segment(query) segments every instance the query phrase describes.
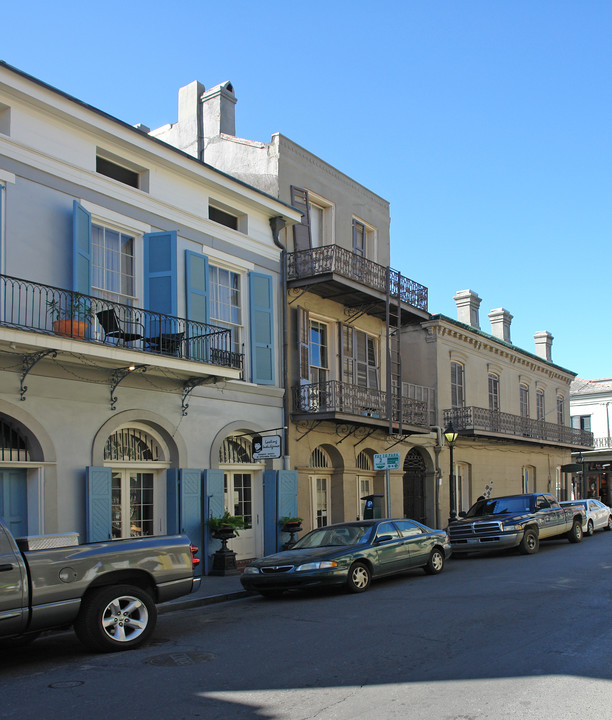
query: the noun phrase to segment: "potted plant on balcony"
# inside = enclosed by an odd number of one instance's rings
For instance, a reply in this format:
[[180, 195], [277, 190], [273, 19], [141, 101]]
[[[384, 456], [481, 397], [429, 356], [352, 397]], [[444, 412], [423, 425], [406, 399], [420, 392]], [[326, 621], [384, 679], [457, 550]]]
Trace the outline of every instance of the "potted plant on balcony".
[[52, 319], [52, 326], [55, 333], [63, 336], [84, 339], [85, 335], [93, 317], [93, 313], [90, 302], [84, 297], [78, 293], [74, 293], [65, 298], [58, 299], [54, 298], [47, 301], [48, 312]]
[[212, 537], [221, 541], [222, 547], [213, 554], [213, 564], [210, 575], [229, 575], [238, 573], [236, 562], [236, 553], [230, 550], [227, 546], [228, 540], [239, 535], [238, 530], [244, 528], [245, 525], [243, 516], [234, 516], [225, 511], [224, 515], [219, 517], [210, 517], [206, 522]]

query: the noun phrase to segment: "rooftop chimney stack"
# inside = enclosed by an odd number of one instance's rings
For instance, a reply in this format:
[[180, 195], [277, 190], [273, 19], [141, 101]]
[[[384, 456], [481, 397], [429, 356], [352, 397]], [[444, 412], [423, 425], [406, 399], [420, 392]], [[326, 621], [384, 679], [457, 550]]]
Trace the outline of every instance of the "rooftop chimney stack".
[[552, 347], [553, 337], [548, 331], [537, 331], [534, 335], [537, 356], [542, 358], [548, 361], [552, 361], [552, 353], [551, 351]]
[[511, 343], [510, 334], [510, 327], [513, 316], [508, 311], [503, 308], [498, 308], [490, 311], [488, 315], [491, 325], [491, 332], [493, 336], [509, 343]]
[[227, 81], [212, 88], [201, 95], [203, 119], [204, 148], [208, 143], [209, 139], [217, 137], [222, 133], [235, 136], [235, 107], [237, 100], [231, 82]]
[[468, 289], [457, 292], [454, 298], [457, 308], [457, 313], [458, 321], [471, 326], [480, 330], [479, 319], [479, 308], [481, 299], [478, 294]]

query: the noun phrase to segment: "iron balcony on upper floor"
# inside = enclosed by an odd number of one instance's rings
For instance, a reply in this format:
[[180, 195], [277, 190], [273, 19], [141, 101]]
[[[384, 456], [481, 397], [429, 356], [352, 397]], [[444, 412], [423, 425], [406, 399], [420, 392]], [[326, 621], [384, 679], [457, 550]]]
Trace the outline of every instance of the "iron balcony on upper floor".
[[572, 448], [590, 449], [593, 445], [593, 434], [587, 431], [570, 427], [503, 412], [477, 407], [463, 407], [443, 410], [443, 417], [444, 427], [451, 421], [455, 431], [459, 432], [463, 435], [484, 436], [503, 438], [511, 438], [531, 443], [566, 446]]
[[425, 433], [430, 431], [430, 412], [426, 401], [406, 397], [388, 396], [387, 392], [355, 385], [342, 381], [332, 380], [324, 382], [305, 384], [293, 387], [293, 410], [292, 417], [294, 421], [311, 420], [328, 420], [336, 422], [351, 423], [384, 429], [389, 428], [389, 413], [392, 417], [393, 433]]
[[[86, 345], [93, 343], [99, 346], [97, 354], [100, 358], [118, 356], [124, 359], [133, 353], [141, 356], [139, 362], [150, 365], [165, 364], [162, 358], [175, 360], [166, 364], [176, 369], [189, 362], [188, 374], [208, 374], [221, 375], [229, 379], [239, 379], [243, 368], [243, 354], [232, 351], [231, 331], [208, 323], [198, 322], [151, 311], [72, 291], [3, 275], [0, 279], [0, 325], [3, 330], [1, 338], [11, 344], [29, 345], [21, 330], [38, 334], [39, 339], [28, 343], [38, 348], [44, 347], [75, 352], [73, 340], [84, 342], [80, 351], [87, 355]], [[200, 371], [192, 362], [202, 366]]]
[[354, 308], [364, 308], [364, 312], [384, 320], [386, 315], [388, 297], [400, 309], [402, 324], [428, 318], [428, 289], [394, 270], [367, 259], [338, 245], [326, 246], [288, 253], [287, 278], [289, 287], [307, 289], [321, 296]]

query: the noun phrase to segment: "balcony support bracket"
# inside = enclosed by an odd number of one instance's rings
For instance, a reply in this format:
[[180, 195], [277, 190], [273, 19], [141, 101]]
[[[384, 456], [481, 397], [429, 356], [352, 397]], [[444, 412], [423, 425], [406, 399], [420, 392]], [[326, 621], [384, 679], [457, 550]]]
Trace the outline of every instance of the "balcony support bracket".
[[362, 438], [355, 443], [354, 447], [355, 447], [365, 441], [377, 431], [377, 428], [372, 428], [367, 431], [367, 433]]
[[374, 307], [374, 303], [365, 304], [364, 305], [351, 307], [347, 306], [344, 307], [344, 313], [346, 317], [346, 323], [348, 324], [353, 322], [361, 317], [365, 314], [368, 314]]
[[301, 421], [296, 424], [296, 430], [302, 434], [297, 438], [296, 442], [300, 441], [321, 424], [322, 420], [318, 420], [314, 421]]
[[219, 378], [215, 377], [208, 377], [206, 378], [188, 378], [183, 384], [182, 407], [182, 416], [187, 416], [189, 404], [187, 401], [188, 397], [196, 387], [203, 385], [216, 384]]
[[117, 398], [114, 394], [117, 387], [131, 373], [139, 371], [144, 373], [147, 369], [147, 365], [140, 365], [138, 366], [131, 366], [114, 370], [110, 379], [111, 386], [110, 393], [110, 409], [114, 411], [116, 407]]
[[296, 288], [289, 288], [288, 293], [288, 295], [295, 295], [295, 297], [292, 297], [288, 304], [290, 305], [297, 301], [303, 295], [307, 292], [308, 292], [308, 289], [305, 289], [299, 290]]
[[25, 379], [34, 366], [45, 357], [50, 356], [55, 359], [57, 355], [57, 350], [48, 350], [22, 356], [22, 374], [20, 380], [20, 401], [26, 401], [25, 395], [28, 388], [24, 383]]

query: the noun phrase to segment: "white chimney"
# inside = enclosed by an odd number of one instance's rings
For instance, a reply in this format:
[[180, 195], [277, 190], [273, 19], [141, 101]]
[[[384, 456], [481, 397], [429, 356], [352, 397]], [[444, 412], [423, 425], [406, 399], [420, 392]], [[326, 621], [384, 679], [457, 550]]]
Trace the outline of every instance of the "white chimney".
[[548, 331], [537, 331], [534, 335], [537, 356], [542, 358], [548, 361], [552, 361], [552, 353], [551, 351], [552, 347], [553, 337]]
[[231, 82], [227, 81], [205, 92], [201, 96], [203, 120], [204, 147], [209, 139], [217, 137], [222, 133], [235, 136], [235, 107], [237, 100]]
[[480, 330], [479, 319], [479, 308], [481, 301], [478, 294], [468, 289], [457, 292], [453, 299], [456, 304], [458, 321], [471, 326]]
[[508, 311], [503, 308], [498, 308], [490, 311], [488, 315], [491, 325], [491, 331], [492, 335], [509, 343], [511, 343], [510, 334], [510, 326], [513, 316]]

